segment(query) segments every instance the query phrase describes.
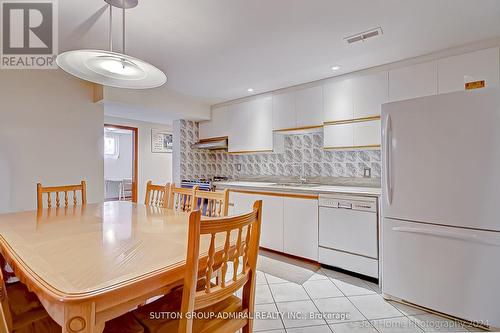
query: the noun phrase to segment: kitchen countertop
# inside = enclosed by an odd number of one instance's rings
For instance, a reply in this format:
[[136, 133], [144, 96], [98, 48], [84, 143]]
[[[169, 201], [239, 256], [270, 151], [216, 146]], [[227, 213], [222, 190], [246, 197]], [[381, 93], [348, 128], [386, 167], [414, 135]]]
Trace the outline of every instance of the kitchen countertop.
[[213, 183], [217, 189], [237, 189], [258, 191], [275, 192], [294, 193], [317, 194], [332, 194], [336, 193], [356, 195], [379, 196], [381, 195], [381, 189], [377, 187], [365, 187], [340, 185], [326, 185], [306, 184], [305, 186], [297, 185], [298, 186], [281, 185], [275, 182], [240, 181], [225, 181]]

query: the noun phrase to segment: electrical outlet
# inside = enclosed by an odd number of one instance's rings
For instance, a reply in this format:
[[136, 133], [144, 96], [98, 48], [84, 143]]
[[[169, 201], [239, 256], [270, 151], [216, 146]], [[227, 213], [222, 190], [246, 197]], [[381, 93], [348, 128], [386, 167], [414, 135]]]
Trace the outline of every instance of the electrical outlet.
[[237, 171], [241, 171], [241, 164], [239, 163], [237, 164], [236, 165], [236, 169]]
[[371, 178], [371, 168], [365, 167], [364, 170], [364, 177], [367, 178]]

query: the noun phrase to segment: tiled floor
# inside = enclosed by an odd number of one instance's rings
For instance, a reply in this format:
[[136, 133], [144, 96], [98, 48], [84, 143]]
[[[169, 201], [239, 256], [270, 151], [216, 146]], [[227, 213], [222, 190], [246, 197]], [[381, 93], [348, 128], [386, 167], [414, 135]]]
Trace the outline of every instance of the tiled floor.
[[[270, 333], [313, 333], [370, 332], [379, 333], [393, 332], [474, 331], [476, 330], [415, 308], [384, 300], [377, 285], [371, 282], [335, 271], [323, 268], [312, 268], [308, 265], [274, 255], [260, 254], [266, 256], [265, 260], [275, 260], [282, 270], [290, 269], [290, 276], [297, 276], [297, 273], [303, 273], [310, 277], [302, 283], [288, 280], [286, 271], [279, 272], [279, 277], [263, 271], [261, 266], [257, 279], [256, 302], [256, 311], [266, 317], [255, 320], [254, 331]], [[293, 318], [297, 314], [306, 314], [307, 318]], [[328, 314], [327, 319], [320, 314]]]

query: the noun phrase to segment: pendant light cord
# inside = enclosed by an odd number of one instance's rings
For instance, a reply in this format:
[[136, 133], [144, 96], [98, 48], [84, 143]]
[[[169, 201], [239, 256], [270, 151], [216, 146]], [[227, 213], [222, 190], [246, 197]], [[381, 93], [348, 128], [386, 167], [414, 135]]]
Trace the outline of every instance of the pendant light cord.
[[113, 44], [112, 33], [112, 29], [113, 23], [112, 25], [113, 20], [112, 9], [113, 7], [110, 3], [109, 8], [110, 8], [109, 15], [109, 26], [108, 45], [110, 51], [113, 52]]
[[125, 54], [125, 0], [122, 0], [122, 22], [123, 26], [122, 47], [122, 53]]

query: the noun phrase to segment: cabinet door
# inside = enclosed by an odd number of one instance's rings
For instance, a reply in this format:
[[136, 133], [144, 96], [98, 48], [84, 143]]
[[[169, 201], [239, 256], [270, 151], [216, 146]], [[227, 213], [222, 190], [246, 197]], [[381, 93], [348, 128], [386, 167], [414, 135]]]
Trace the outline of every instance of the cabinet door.
[[372, 116], [379, 116], [381, 113], [381, 105], [388, 101], [388, 71], [384, 71], [373, 74], [364, 75], [353, 79], [353, 96], [354, 118], [364, 118]]
[[284, 251], [285, 253], [317, 261], [318, 259], [318, 200], [313, 199], [291, 198], [284, 197]]
[[233, 215], [244, 214], [252, 211], [254, 202], [261, 199], [263, 202], [263, 207], [261, 223], [261, 229], [260, 246], [265, 248], [283, 252], [283, 197], [272, 196], [257, 194], [251, 194], [234, 192], [230, 192], [230, 197], [229, 201], [233, 206]]
[[229, 127], [229, 143], [228, 152], [234, 152], [265, 151], [273, 149], [272, 114], [272, 96], [265, 96], [241, 103], [233, 105], [229, 112], [232, 112], [231, 119], [232, 121]]
[[228, 136], [231, 122], [231, 114], [228, 107], [225, 106], [212, 109], [211, 116], [211, 120], [204, 122], [200, 122], [199, 129], [199, 135], [200, 139], [206, 139], [211, 138]]
[[206, 121], [199, 122], [199, 139], [206, 139], [210, 138], [215, 137], [213, 134], [213, 122], [210, 120]]
[[380, 146], [381, 142], [381, 120], [374, 120], [372, 121], [358, 122], [353, 124], [353, 128], [354, 134], [353, 133], [354, 141], [354, 146], [357, 147], [376, 146]]
[[433, 61], [395, 69], [389, 71], [389, 102], [415, 98], [424, 96], [435, 95], [437, 94], [437, 61]]
[[485, 81], [485, 87], [499, 86], [499, 48], [492, 48], [490, 49], [482, 50], [461, 55], [438, 60], [438, 72], [439, 82], [438, 93], [445, 93], [465, 90], [465, 83], [483, 80]]
[[324, 148], [339, 148], [352, 147], [354, 143], [354, 139], [353, 123], [349, 123], [345, 124], [325, 125], [324, 128]]
[[323, 86], [316, 86], [308, 88], [299, 90], [295, 92], [295, 105], [297, 124], [297, 128], [312, 126], [321, 126], [323, 123]]
[[296, 121], [295, 102], [295, 97], [293, 92], [286, 92], [278, 94], [272, 96], [273, 110], [272, 109], [273, 119], [273, 130], [277, 130], [295, 128], [297, 127]]
[[352, 83], [352, 79], [340, 79], [328, 83], [323, 86], [323, 93], [324, 105], [323, 112], [324, 122], [333, 121], [352, 119], [354, 114], [353, 113]]
[[261, 225], [261, 231], [260, 246], [269, 249], [282, 252], [284, 251], [283, 242], [283, 233], [284, 229], [283, 222], [283, 197], [262, 195], [256, 194], [254, 197], [255, 200], [263, 200], [263, 207]]

